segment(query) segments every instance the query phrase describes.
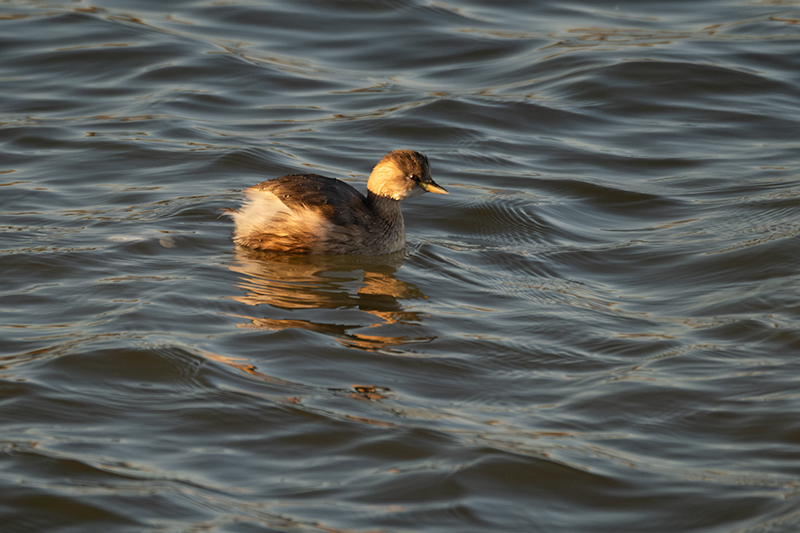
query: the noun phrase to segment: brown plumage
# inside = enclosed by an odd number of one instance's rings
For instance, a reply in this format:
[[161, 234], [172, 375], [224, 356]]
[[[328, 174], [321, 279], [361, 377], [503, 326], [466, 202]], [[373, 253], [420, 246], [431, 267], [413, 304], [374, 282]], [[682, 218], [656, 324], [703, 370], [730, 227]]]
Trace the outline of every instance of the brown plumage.
[[381, 255], [398, 251], [405, 246], [405, 227], [399, 201], [427, 192], [448, 194], [431, 179], [429, 162], [423, 154], [409, 150], [399, 150], [388, 153], [373, 169], [367, 184], [368, 193], [366, 197], [346, 182], [313, 174], [294, 174], [263, 182], [244, 190], [247, 199], [241, 209], [230, 211], [235, 223], [234, 240], [237, 244], [259, 250], [312, 254], [348, 254]]

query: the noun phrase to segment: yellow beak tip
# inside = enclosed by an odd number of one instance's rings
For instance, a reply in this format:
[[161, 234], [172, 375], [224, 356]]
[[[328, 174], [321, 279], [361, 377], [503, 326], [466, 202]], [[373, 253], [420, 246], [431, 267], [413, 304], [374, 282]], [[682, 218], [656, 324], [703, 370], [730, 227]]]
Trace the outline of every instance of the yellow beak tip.
[[421, 187], [427, 192], [439, 194], [449, 194], [445, 189], [435, 184], [431, 183], [420, 183]]

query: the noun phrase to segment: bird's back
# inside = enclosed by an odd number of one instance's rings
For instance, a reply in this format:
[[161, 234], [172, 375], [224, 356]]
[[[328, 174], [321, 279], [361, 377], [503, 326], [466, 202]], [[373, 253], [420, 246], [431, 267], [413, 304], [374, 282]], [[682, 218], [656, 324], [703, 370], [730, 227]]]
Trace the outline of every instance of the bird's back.
[[334, 224], [345, 225], [356, 223], [369, 215], [366, 199], [359, 191], [343, 181], [314, 174], [293, 174], [266, 181], [249, 188], [245, 191], [265, 191], [274, 195], [290, 210], [310, 209]]

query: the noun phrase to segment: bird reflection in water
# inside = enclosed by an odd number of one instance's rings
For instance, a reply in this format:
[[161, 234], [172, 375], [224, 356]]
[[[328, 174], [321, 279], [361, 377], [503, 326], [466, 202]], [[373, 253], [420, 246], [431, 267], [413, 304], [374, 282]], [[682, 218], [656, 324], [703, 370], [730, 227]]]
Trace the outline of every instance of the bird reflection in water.
[[[406, 310], [401, 301], [426, 298], [414, 284], [398, 279], [395, 274], [402, 263], [404, 252], [376, 257], [330, 256], [297, 255], [263, 252], [237, 247], [235, 259], [229, 268], [242, 276], [238, 288], [245, 293], [232, 299], [251, 306], [271, 306], [263, 315], [270, 315], [275, 309], [288, 310], [335, 310], [335, 314], [306, 314], [315, 319], [294, 319], [257, 316], [237, 315], [250, 321], [239, 326], [275, 330], [292, 328], [318, 332], [330, 335], [346, 346], [371, 351], [432, 340], [435, 336], [413, 336], [409, 331], [422, 321], [418, 313]], [[370, 317], [369, 323], [343, 324], [343, 318], [352, 320], [353, 314], [347, 310], [357, 310]], [[364, 328], [388, 329], [395, 331], [400, 329], [403, 334], [363, 333]]]

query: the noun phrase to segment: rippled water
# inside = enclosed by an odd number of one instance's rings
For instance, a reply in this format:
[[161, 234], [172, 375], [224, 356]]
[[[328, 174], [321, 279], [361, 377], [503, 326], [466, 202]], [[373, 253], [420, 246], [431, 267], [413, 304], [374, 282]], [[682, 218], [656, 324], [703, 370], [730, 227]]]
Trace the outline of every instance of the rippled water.
[[[800, 528], [800, 275], [800, 3], [791, 1], [621, 2], [482, 0], [455, 2], [408, 0], [46, 2], [9, 0], [0, 3], [0, 510], [3, 532], [153, 531], [175, 532], [502, 531], [795, 531]], [[405, 253], [380, 258], [260, 257], [234, 247], [224, 209], [238, 205], [242, 187], [299, 170], [343, 178], [362, 190], [372, 167], [385, 152], [400, 147], [423, 151], [449, 196], [427, 195], [404, 204], [409, 240]]]

